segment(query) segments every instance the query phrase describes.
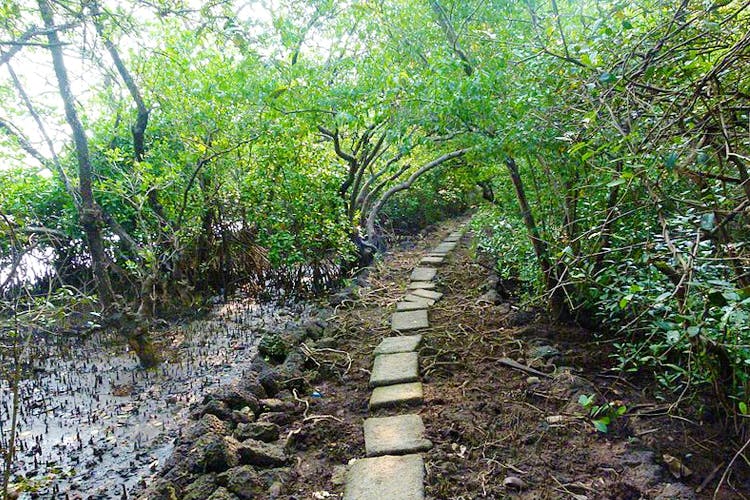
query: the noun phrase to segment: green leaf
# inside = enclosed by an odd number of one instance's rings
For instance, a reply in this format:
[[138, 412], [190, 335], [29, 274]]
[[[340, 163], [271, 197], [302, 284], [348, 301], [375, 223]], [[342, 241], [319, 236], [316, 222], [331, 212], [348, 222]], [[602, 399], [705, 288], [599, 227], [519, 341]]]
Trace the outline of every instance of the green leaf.
[[708, 231], [713, 230], [716, 226], [716, 218], [714, 213], [706, 213], [701, 216], [701, 229]]
[[748, 415], [748, 405], [744, 401], [740, 401], [742, 402], [739, 402], [739, 409], [741, 414], [744, 415]]
[[673, 344], [677, 343], [679, 340], [681, 336], [679, 331], [675, 330], [669, 330], [666, 335], [666, 339], [668, 343]]
[[621, 177], [619, 178], [614, 180], [610, 182], [605, 186], [609, 188], [610, 188], [618, 186], [623, 184], [628, 181], [625, 178]]
[[594, 426], [597, 431], [603, 433], [607, 433], [608, 431], [608, 425], [602, 421], [604, 420], [602, 419], [598, 419], [600, 420], [595, 420], [592, 422]]

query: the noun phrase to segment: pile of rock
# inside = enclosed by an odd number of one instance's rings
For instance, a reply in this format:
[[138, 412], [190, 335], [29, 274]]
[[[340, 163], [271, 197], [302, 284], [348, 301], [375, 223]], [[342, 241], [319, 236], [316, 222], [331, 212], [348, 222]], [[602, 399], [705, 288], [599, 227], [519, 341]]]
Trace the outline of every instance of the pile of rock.
[[289, 454], [294, 446], [288, 430], [302, 415], [305, 406], [294, 398], [292, 390], [308, 391], [308, 379], [305, 375], [305, 359], [297, 347], [303, 342], [313, 343], [323, 340], [328, 326], [318, 322], [287, 333], [278, 334], [278, 343], [275, 338], [269, 344], [283, 347], [284, 357], [275, 356], [276, 366], [271, 366], [260, 356], [253, 362], [251, 371], [235, 383], [223, 386], [205, 395], [200, 403], [191, 408], [191, 422], [177, 439], [174, 450], [155, 480], [138, 498], [142, 500], [247, 500], [254, 498], [274, 498], [279, 496], [289, 470]]

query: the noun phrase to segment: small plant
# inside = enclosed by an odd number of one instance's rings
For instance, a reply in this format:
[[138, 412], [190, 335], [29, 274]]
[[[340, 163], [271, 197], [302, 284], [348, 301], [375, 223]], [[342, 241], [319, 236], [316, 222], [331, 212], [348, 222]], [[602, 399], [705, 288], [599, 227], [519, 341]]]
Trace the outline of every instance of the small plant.
[[597, 431], [603, 433], [607, 433], [609, 425], [617, 418], [625, 414], [628, 408], [619, 401], [609, 402], [599, 405], [595, 405], [595, 395], [591, 395], [581, 395], [578, 400], [579, 404], [586, 410], [591, 421]]

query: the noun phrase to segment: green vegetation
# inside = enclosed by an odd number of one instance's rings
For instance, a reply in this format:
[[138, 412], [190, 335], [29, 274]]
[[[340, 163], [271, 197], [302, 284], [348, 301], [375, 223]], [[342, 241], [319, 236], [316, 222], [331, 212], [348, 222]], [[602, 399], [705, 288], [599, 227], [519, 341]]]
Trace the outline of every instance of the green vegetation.
[[[299, 292], [316, 292], [332, 286], [386, 245], [387, 236], [462, 211], [482, 196], [486, 202], [474, 219], [481, 249], [492, 255], [502, 278], [519, 280], [524, 297], [541, 299], [554, 318], [591, 324], [614, 342], [621, 370], [651, 370], [668, 392], [710, 387], [729, 426], [742, 433], [750, 400], [750, 278], [747, 247], [750, 198], [750, 45], [748, 4], [737, 1], [522, 1], [276, 1], [247, 8], [230, 0], [194, 8], [195, 2], [134, 0], [109, 4], [71, 0], [39, 0], [34, 4], [9, 0], [0, 5], [0, 95], [5, 103], [0, 120], [0, 228], [1, 265], [0, 294], [12, 296], [25, 267], [24, 255], [45, 250], [51, 268], [37, 286], [66, 286], [97, 298], [103, 318], [119, 327], [149, 364], [148, 323], [156, 316], [247, 285], [259, 293], [276, 286]], [[51, 88], [35, 82], [32, 66], [47, 74]]]

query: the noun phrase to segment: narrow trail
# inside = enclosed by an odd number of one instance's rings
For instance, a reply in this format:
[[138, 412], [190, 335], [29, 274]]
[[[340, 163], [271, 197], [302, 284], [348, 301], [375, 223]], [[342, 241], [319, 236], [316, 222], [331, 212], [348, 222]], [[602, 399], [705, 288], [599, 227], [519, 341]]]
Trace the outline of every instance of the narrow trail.
[[[668, 413], [668, 404], [634, 381], [611, 374], [610, 348], [582, 328], [549, 323], [533, 311], [523, 309], [513, 299], [497, 296], [497, 279], [489, 265], [476, 255], [470, 234], [465, 235], [455, 249], [434, 259], [430, 253], [465, 225], [466, 219], [450, 220], [386, 255], [369, 274], [368, 284], [338, 307], [330, 321], [338, 325], [333, 349], [310, 349], [310, 353], [334, 374], [315, 387], [323, 397], [309, 400], [309, 414], [316, 416], [295, 435], [296, 462], [282, 498], [340, 498], [362, 500], [514, 498], [531, 499], [673, 499], [712, 498], [714, 485], [700, 486], [717, 464], [713, 451], [726, 445], [721, 428]], [[597, 432], [580, 401], [581, 395], [627, 407], [627, 414], [613, 418], [607, 433]], [[675, 458], [693, 473], [677, 478], [664, 457]], [[741, 498], [730, 488], [747, 488], [741, 484], [725, 487], [716, 498]]]
[[363, 423], [366, 458], [355, 462], [348, 473], [344, 498], [348, 500], [380, 500], [384, 498], [410, 500], [424, 499], [424, 462], [419, 453], [433, 448], [432, 442], [425, 438], [425, 429], [421, 416], [402, 408], [411, 405], [421, 405], [423, 398], [423, 388], [419, 378], [419, 363], [417, 350], [422, 341], [422, 335], [413, 333], [429, 328], [428, 310], [444, 295], [434, 289], [438, 270], [435, 266], [442, 264], [449, 253], [454, 250], [464, 234], [458, 230], [447, 237], [420, 261], [420, 267], [415, 267], [411, 274], [404, 299], [396, 304], [396, 310], [391, 317], [391, 327], [395, 335], [384, 338], [373, 351], [374, 359], [369, 385], [373, 389], [368, 408], [377, 415], [366, 419]]

